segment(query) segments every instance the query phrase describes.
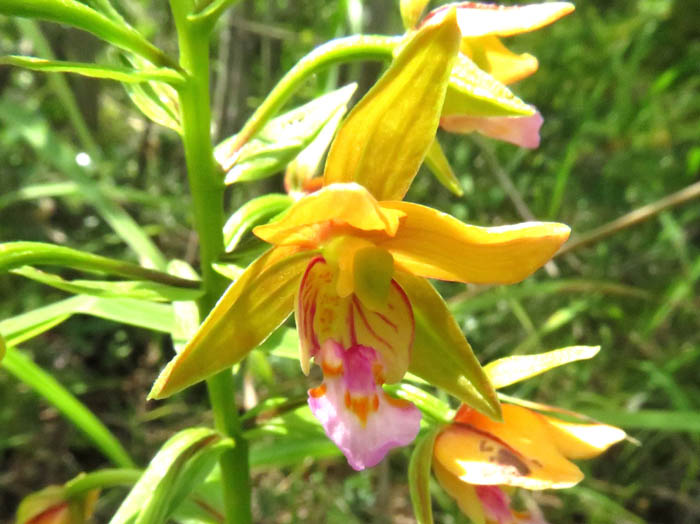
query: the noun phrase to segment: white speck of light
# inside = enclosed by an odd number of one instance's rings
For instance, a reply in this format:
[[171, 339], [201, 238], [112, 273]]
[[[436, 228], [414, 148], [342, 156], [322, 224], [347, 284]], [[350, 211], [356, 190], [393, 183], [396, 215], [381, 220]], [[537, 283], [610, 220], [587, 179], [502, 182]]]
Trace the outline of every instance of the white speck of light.
[[86, 153], [85, 152], [81, 152], [76, 155], [75, 160], [78, 165], [82, 167], [86, 167], [90, 165], [91, 164], [91, 160], [90, 156]]

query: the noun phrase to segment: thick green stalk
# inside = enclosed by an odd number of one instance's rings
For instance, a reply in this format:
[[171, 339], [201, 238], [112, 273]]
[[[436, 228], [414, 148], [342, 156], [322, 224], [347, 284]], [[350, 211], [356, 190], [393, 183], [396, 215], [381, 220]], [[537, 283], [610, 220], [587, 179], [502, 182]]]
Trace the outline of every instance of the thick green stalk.
[[[209, 85], [209, 34], [187, 19], [194, 5], [191, 0], [170, 0], [177, 31], [180, 51], [180, 64], [187, 74], [186, 82], [179, 89], [183, 136], [189, 184], [192, 198], [196, 231], [199, 235], [202, 284], [204, 293], [198, 304], [201, 319], [207, 315], [225, 289], [226, 280], [213, 270], [212, 263], [218, 259], [224, 249], [223, 236], [223, 178], [214, 161], [210, 130], [211, 120]], [[223, 453], [220, 461], [227, 524], [252, 522], [250, 500], [250, 482], [247, 444], [242, 434], [235, 403], [233, 379], [231, 372], [227, 370], [209, 379], [207, 383], [217, 429], [234, 439], [236, 444], [232, 450]]]

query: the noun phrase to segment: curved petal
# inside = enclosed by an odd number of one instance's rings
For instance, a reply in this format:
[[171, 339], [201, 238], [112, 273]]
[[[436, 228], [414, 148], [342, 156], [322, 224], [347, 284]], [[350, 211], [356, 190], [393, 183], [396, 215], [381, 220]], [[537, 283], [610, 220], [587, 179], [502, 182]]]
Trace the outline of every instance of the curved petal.
[[478, 67], [506, 85], [511, 84], [535, 73], [538, 68], [538, 59], [529, 53], [518, 54], [514, 53], [504, 46], [500, 39], [492, 34], [486, 36], [462, 39], [460, 46], [460, 52], [473, 60]]
[[296, 310], [296, 319], [300, 337], [302, 370], [308, 374], [310, 357], [315, 356], [326, 341], [331, 340], [345, 347], [360, 345], [372, 348], [379, 354], [383, 381], [391, 383], [399, 381], [408, 369], [414, 335], [414, 320], [410, 302], [400, 285], [392, 280], [385, 304], [373, 310], [365, 305], [353, 294], [343, 297], [338, 296], [334, 281], [336, 277], [333, 268], [319, 257], [310, 263], [301, 281]]
[[345, 226], [366, 231], [379, 231], [391, 236], [395, 234], [399, 226], [399, 221], [403, 214], [400, 210], [385, 209], [379, 206], [377, 201], [364, 187], [354, 183], [330, 185], [297, 201], [281, 219], [273, 223], [254, 228], [253, 233], [263, 240], [272, 244], [316, 246], [325, 237], [328, 229], [339, 229]]
[[435, 458], [450, 472], [466, 482], [473, 484], [515, 486], [535, 490], [570, 487], [579, 482], [584, 477], [576, 465], [566, 459], [553, 443], [544, 421], [537, 414], [519, 406], [502, 405], [503, 423], [496, 422], [471, 409], [461, 409], [454, 424], [443, 431], [436, 441]]
[[504, 6], [495, 4], [471, 2], [463, 2], [444, 5], [434, 10], [425, 17], [424, 22], [428, 22], [432, 17], [443, 16], [443, 11], [456, 7], [458, 24], [463, 37], [471, 37], [489, 35], [508, 36], [535, 30], [552, 23], [562, 17], [574, 11], [574, 5], [567, 2], [551, 2], [519, 6]]
[[238, 362], [268, 337], [287, 317], [293, 309], [295, 293], [304, 270], [314, 252], [298, 252], [298, 248], [272, 248], [250, 265], [238, 279], [229, 287], [186, 347], [171, 360], [159, 376], [149, 394], [149, 398], [165, 398]]
[[325, 379], [321, 386], [309, 391], [309, 405], [314, 415], [318, 418], [327, 434], [342, 451], [353, 469], [360, 470], [377, 465], [391, 449], [408, 444], [413, 441], [419, 431], [421, 412], [409, 402], [392, 398], [386, 395], [376, 381], [374, 368], [377, 362], [377, 354], [373, 349], [362, 346], [354, 346], [346, 349], [331, 340], [324, 344], [319, 356]]
[[534, 149], [539, 147], [540, 141], [539, 131], [544, 120], [538, 111], [532, 115], [523, 117], [473, 117], [462, 115], [457, 115], [442, 117], [440, 124], [444, 130], [455, 133], [465, 133], [478, 132], [491, 138], [508, 142], [524, 148]]
[[392, 238], [377, 240], [377, 245], [391, 251], [397, 266], [416, 275], [444, 280], [483, 284], [490, 283], [514, 283], [524, 279], [548, 261], [568, 237], [571, 230], [566, 225], [557, 223], [530, 222], [507, 226], [486, 228], [464, 224], [455, 218], [425, 206], [404, 202], [380, 202], [382, 207], [401, 211], [406, 214], [396, 235]]
[[558, 419], [540, 414], [539, 416], [545, 421], [550, 436], [561, 453], [568, 458], [575, 459], [585, 459], [592, 458], [602, 453], [614, 444], [624, 439], [627, 435], [622, 429], [604, 424], [583, 424], [566, 422]]
[[486, 524], [484, 509], [480, 500], [476, 493], [475, 486], [462, 481], [448, 470], [436, 459], [433, 462], [433, 470], [438, 481], [445, 490], [457, 503], [461, 511], [475, 524]]

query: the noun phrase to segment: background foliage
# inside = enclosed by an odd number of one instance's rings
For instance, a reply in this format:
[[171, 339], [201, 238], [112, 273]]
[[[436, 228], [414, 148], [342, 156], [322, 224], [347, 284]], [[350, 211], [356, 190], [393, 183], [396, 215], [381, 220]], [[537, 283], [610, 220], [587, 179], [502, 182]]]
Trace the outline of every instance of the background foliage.
[[[691, 202], [559, 257], [527, 282], [502, 289], [443, 285], [443, 290], [482, 362], [512, 353], [529, 353], [575, 344], [601, 344], [604, 350], [594, 360], [570, 365], [505, 392], [571, 408], [624, 427], [642, 446], [623, 442], [601, 459], [582, 465], [588, 477], [578, 488], [537, 495], [551, 522], [688, 523], [700, 521], [700, 314], [700, 206]], [[575, 13], [545, 30], [512, 39], [513, 48], [531, 51], [541, 60], [539, 73], [515, 86], [515, 92], [538, 107], [545, 117], [541, 147], [533, 152], [475, 138], [444, 134], [441, 139], [466, 192], [456, 199], [426, 174], [418, 177], [407, 199], [428, 202], [468, 222], [489, 225], [536, 217], [570, 223], [575, 237], [698, 181], [700, 168], [700, 13], [694, 0], [580, 1]], [[166, 254], [194, 262], [196, 241], [189, 229], [183, 155], [174, 133], [144, 120], [120, 85], [74, 77], [52, 77], [0, 65], [0, 241], [29, 240], [52, 242], [136, 261], [137, 257], [114, 232], [90, 189], [96, 185], [134, 218]], [[210, 420], [200, 386], [160, 404], [143, 400], [157, 372], [173, 352], [169, 337], [80, 315], [24, 345], [24, 351], [95, 411], [142, 464], [173, 431]], [[287, 68], [318, 42], [357, 31], [398, 34], [402, 27], [394, 1], [244, 0], [220, 24], [215, 52], [214, 107], [217, 137], [224, 138], [236, 130]], [[341, 460], [300, 460], [295, 456], [276, 456], [262, 447], [254, 460], [268, 465], [255, 469], [254, 507], [259, 522], [411, 522], [405, 477], [407, 452], [396, 452], [383, 466], [357, 475]], [[105, 465], [105, 459], [56, 411], [0, 368], [0, 521], [10, 521], [18, 500], [29, 492]], [[42, 54], [46, 45], [60, 59], [88, 61], [110, 52], [87, 34], [48, 25], [0, 20], [0, 53]], [[297, 362], [252, 355], [245, 376], [247, 395], [303, 394], [308, 382], [300, 376]], [[0, 276], [0, 319], [67, 297], [64, 293], [12, 275]], [[165, 48], [175, 42], [172, 25], [160, 2], [123, 0], [118, 3], [143, 32]], [[377, 76], [379, 65], [351, 65], [318, 75], [301, 93], [297, 103], [350, 80], [360, 79], [359, 96]], [[230, 195], [231, 210], [251, 196], [282, 188], [279, 176], [259, 183], [239, 184]], [[435, 486], [436, 511], [440, 522], [465, 522], [453, 503]], [[111, 514], [123, 493], [114, 489], [100, 503], [98, 521]]]

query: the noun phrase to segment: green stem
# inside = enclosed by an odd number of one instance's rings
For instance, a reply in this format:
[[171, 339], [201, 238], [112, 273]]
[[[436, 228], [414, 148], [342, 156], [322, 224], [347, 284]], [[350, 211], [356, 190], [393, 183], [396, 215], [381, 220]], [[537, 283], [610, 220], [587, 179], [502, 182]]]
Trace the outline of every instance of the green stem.
[[[179, 89], [183, 136], [189, 184], [193, 202], [195, 227], [199, 236], [202, 285], [204, 293], [198, 304], [201, 318], [205, 318], [225, 289], [227, 281], [213, 269], [212, 265], [224, 251], [223, 232], [224, 217], [223, 210], [223, 177], [214, 160], [210, 129], [211, 118], [209, 84], [209, 34], [187, 18], [194, 4], [191, 0], [170, 0], [178, 36], [180, 55], [180, 65], [187, 75], [185, 82]], [[248, 449], [247, 443], [241, 432], [234, 395], [233, 375], [227, 369], [207, 381], [208, 390], [217, 429], [234, 439], [236, 447], [221, 454], [220, 463], [224, 496], [226, 523], [252, 523], [250, 499], [250, 483]]]
[[272, 118], [289, 99], [304, 80], [324, 67], [345, 62], [359, 60], [391, 60], [393, 51], [400, 41], [401, 37], [376, 36], [371, 35], [357, 35], [333, 40], [318, 47], [299, 61], [277, 84], [264, 101], [256, 110], [230, 144], [230, 154], [235, 162], [234, 154]]

